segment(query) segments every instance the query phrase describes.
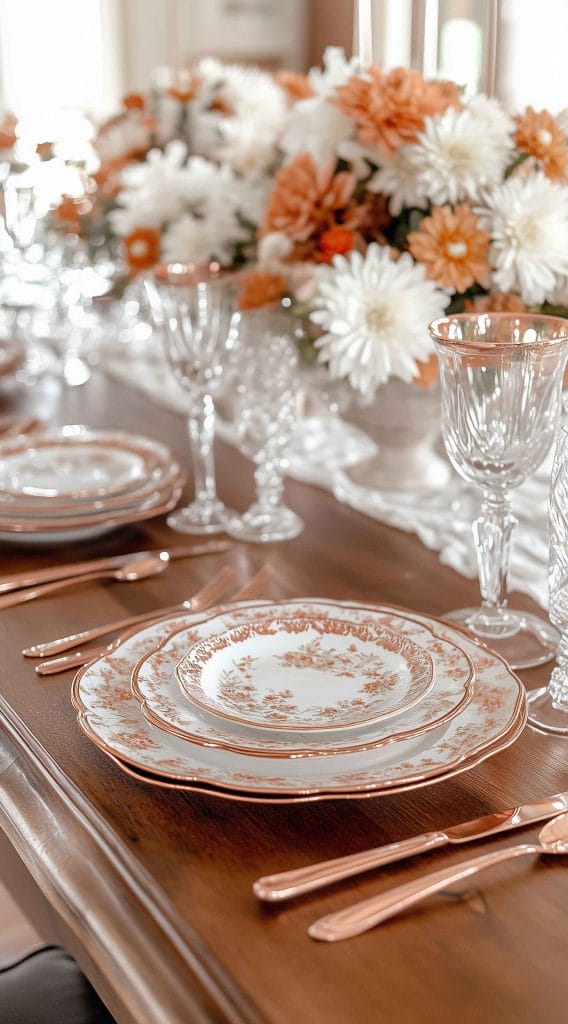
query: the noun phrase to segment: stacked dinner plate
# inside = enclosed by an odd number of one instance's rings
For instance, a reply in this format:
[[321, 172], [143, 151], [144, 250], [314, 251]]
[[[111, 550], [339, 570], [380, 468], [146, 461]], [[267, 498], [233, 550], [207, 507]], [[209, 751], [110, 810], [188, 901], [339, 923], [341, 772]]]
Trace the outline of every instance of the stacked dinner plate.
[[82, 728], [124, 771], [148, 783], [210, 794], [234, 800], [281, 802], [362, 797], [406, 790], [443, 780], [467, 770], [514, 742], [527, 721], [524, 688], [505, 662], [450, 625], [428, 616], [387, 606], [309, 598], [276, 602], [239, 602], [204, 613], [171, 616], [125, 635], [112, 651], [79, 671], [73, 683], [73, 699]]
[[96, 537], [121, 525], [156, 516], [173, 508], [179, 499], [183, 484], [180, 468], [166, 446], [137, 435], [115, 430], [93, 430], [80, 425], [70, 425], [32, 437], [23, 436], [0, 444], [0, 540], [59, 543]]

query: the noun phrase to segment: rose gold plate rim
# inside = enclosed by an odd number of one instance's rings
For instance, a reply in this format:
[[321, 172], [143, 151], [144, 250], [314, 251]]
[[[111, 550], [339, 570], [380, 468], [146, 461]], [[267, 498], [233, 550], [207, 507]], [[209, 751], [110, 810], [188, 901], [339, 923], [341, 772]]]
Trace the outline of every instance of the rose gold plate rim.
[[[514, 708], [507, 725], [486, 744], [481, 745], [443, 768], [443, 774], [459, 769], [466, 761], [477, 756], [481, 760], [490, 755], [485, 751], [501, 749], [501, 742], [518, 723], [525, 724], [527, 715], [526, 696], [523, 684], [501, 656], [492, 651], [490, 655], [503, 665], [511, 679], [516, 682], [518, 690]], [[89, 718], [89, 711], [82, 702], [78, 686], [90, 665], [86, 665], [79, 669], [73, 680], [71, 694], [73, 704], [78, 713], [78, 723], [85, 733], [101, 750], [110, 755], [118, 756], [121, 761], [143, 771], [147, 770], [144, 765], [133, 757], [119, 755], [93, 731]], [[339, 796], [344, 792], [359, 793], [396, 792], [397, 781], [383, 780], [383, 783], [372, 783], [338, 789], [328, 790], [330, 797]], [[400, 606], [379, 604], [362, 606], [371, 610], [407, 612], [406, 618], [419, 622], [423, 619], [439, 623], [452, 632], [455, 628], [451, 623], [425, 613], [418, 613], [419, 619]], [[418, 773], [397, 785], [410, 786], [435, 778], [441, 773], [435, 769], [430, 772]], [[186, 773], [182, 776], [165, 770], [162, 777], [180, 782], [202, 784], [203, 780]], [[321, 789], [309, 787], [300, 789], [280, 790], [278, 795], [305, 796], [320, 793]], [[131, 636], [139, 632], [139, 628], [135, 627], [116, 639], [111, 649], [94, 662], [102, 660]], [[235, 792], [252, 792], [258, 795], [275, 795], [273, 791], [261, 788], [239, 787], [233, 785], [228, 788]], [[467, 639], [482, 652], [488, 650], [474, 638]], [[215, 609], [210, 609], [208, 614], [197, 621], [203, 621], [215, 613]], [[168, 621], [172, 616], [165, 616], [161, 621]], [[213, 783], [221, 789], [226, 788], [218, 783]], [[457, 629], [458, 633], [463, 635], [463, 630]]]
[[[27, 436], [0, 441], [0, 457], [15, 455], [30, 449], [77, 447], [81, 448], [97, 445], [101, 447], [120, 447], [142, 459], [146, 467], [146, 472], [151, 472], [169, 458], [168, 448], [160, 443], [126, 431], [100, 430], [93, 430], [81, 424], [70, 424], [52, 431], [48, 431], [32, 439]], [[83, 488], [63, 494], [64, 499], [79, 501], [119, 495], [128, 490], [127, 485], [120, 487], [101, 487], [87, 491]], [[21, 492], [5, 491], [17, 499], [21, 496]], [[63, 434], [64, 430], [76, 429], [76, 434]], [[47, 496], [37, 495], [42, 498]]]
[[185, 478], [180, 476], [164, 489], [164, 494], [161, 494], [160, 503], [154, 506], [140, 510], [135, 507], [126, 509], [121, 513], [110, 516], [103, 512], [93, 515], [58, 521], [47, 525], [41, 520], [35, 523], [17, 524], [5, 524], [0, 521], [0, 534], [7, 534], [24, 535], [28, 533], [41, 534], [46, 534], [66, 532], [80, 532], [91, 527], [102, 526], [117, 527], [122, 525], [157, 517], [168, 512], [176, 506], [185, 485]]
[[[420, 622], [432, 637], [450, 645], [460, 652], [469, 665], [469, 676], [464, 684], [464, 695], [457, 704], [438, 718], [422, 726], [396, 733], [375, 741], [367, 740], [356, 742], [352, 745], [324, 750], [315, 750], [311, 748], [298, 748], [282, 751], [246, 747], [244, 736], [242, 744], [235, 745], [228, 741], [207, 740], [179, 727], [167, 722], [152, 710], [139, 687], [139, 674], [146, 661], [161, 650], [181, 633], [190, 627], [184, 626], [176, 629], [150, 651], [143, 655], [131, 672], [131, 690], [140, 704], [143, 717], [152, 725], [180, 738], [185, 739], [202, 746], [228, 750], [232, 752], [268, 758], [282, 757], [286, 759], [317, 756], [323, 757], [338, 753], [352, 753], [375, 749], [398, 742], [414, 738], [447, 724], [470, 704], [474, 693], [474, 679], [475, 669], [469, 655], [455, 642], [439, 636], [434, 632], [434, 628]], [[251, 613], [257, 608], [265, 607], [266, 602], [250, 606]], [[361, 610], [375, 611], [374, 607], [361, 605]], [[314, 604], [327, 604], [325, 600], [317, 601], [313, 600]], [[329, 607], [337, 607], [333, 602], [329, 602]], [[294, 604], [293, 600], [281, 604]]]
[[499, 743], [491, 747], [475, 758], [454, 769], [429, 779], [405, 784], [385, 790], [364, 791], [322, 792], [303, 795], [269, 795], [242, 793], [235, 790], [218, 788], [215, 784], [177, 782], [131, 766], [116, 755], [101, 747], [102, 752], [113, 761], [122, 772], [134, 780], [148, 785], [173, 791], [189, 792], [199, 795], [236, 802], [263, 804], [291, 804], [310, 803], [334, 800], [359, 800], [383, 797], [416, 790], [447, 781], [475, 768], [491, 757], [505, 750], [515, 742], [525, 728], [527, 717], [527, 708]]
[[[191, 658], [197, 647], [210, 647], [223, 638], [243, 631], [263, 633], [263, 627], [280, 621], [286, 623], [291, 619], [300, 620], [309, 624], [319, 617], [301, 615], [293, 617], [276, 618], [270, 622], [262, 620], [233, 627], [220, 633], [205, 639], [194, 646], [176, 667], [176, 675], [186, 698], [199, 708], [222, 719], [257, 729], [292, 732], [313, 733], [348, 730], [372, 725], [410, 710], [433, 688], [435, 676], [433, 659], [428, 653], [420, 649], [420, 655], [426, 658], [425, 679], [418, 684], [422, 688], [404, 703], [396, 708], [374, 714], [373, 717], [344, 724], [326, 723], [319, 725], [305, 725], [261, 723], [230, 713], [224, 709], [215, 709], [207, 704], [188, 688], [187, 681], [182, 675], [182, 664], [186, 658]], [[394, 651], [394, 642], [400, 639], [406, 649], [419, 649], [419, 645], [403, 635], [399, 636], [386, 628], [380, 627], [380, 632], [384, 635], [385, 645], [391, 644], [390, 649]], [[321, 621], [339, 624], [347, 622], [336, 617], [325, 618], [321, 617]], [[373, 626], [360, 626], [368, 632]]]

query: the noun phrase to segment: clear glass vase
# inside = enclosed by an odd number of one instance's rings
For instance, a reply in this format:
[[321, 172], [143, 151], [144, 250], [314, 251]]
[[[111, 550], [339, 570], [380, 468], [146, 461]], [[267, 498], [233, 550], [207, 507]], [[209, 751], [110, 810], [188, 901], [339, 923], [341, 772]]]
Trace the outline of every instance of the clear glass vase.
[[464, 627], [506, 659], [513, 668], [524, 668], [540, 664], [555, 656], [559, 638], [556, 628], [543, 617], [507, 608], [507, 577], [511, 536], [516, 520], [511, 511], [510, 492], [536, 471], [548, 453], [556, 432], [560, 412], [562, 380], [568, 345], [568, 321], [559, 318], [528, 314], [463, 314], [440, 319], [429, 327], [438, 353], [442, 394], [442, 425], [447, 454], [459, 475], [480, 487], [482, 493], [480, 513], [473, 524], [482, 602], [481, 607], [455, 610], [445, 616]]

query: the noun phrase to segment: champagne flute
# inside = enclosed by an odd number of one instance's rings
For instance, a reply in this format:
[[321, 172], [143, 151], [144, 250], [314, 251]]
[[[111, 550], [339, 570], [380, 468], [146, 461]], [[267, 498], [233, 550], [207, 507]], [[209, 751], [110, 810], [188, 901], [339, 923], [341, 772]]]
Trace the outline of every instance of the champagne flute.
[[543, 315], [491, 314], [460, 314], [436, 320], [429, 329], [438, 354], [442, 394], [442, 418], [444, 442], [451, 462], [461, 476], [482, 488], [481, 512], [473, 524], [482, 600], [481, 608], [466, 608], [451, 612], [445, 617], [460, 624], [506, 659], [513, 668], [524, 668], [540, 664], [554, 657], [560, 635], [550, 622], [533, 613], [513, 611], [507, 607], [507, 576], [511, 536], [516, 520], [511, 510], [510, 489], [519, 485], [541, 465], [552, 443], [559, 419], [563, 373], [568, 347], [568, 320]]

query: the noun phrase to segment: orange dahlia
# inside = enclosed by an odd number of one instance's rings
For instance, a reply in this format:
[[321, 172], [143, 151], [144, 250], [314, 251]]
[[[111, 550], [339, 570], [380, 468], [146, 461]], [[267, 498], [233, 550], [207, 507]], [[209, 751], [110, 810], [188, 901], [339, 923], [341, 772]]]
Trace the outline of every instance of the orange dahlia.
[[433, 208], [430, 216], [423, 218], [418, 230], [408, 234], [408, 247], [415, 260], [425, 266], [426, 276], [442, 288], [448, 288], [454, 291], [463, 292], [476, 282], [482, 282], [489, 272], [489, 266], [487, 258], [490, 238], [489, 234], [478, 226], [478, 221], [469, 204], [457, 204], [454, 210], [448, 206]]
[[238, 306], [240, 310], [245, 311], [272, 304], [282, 297], [287, 289], [287, 283], [283, 276], [259, 269], [255, 269], [243, 276], [238, 299]]
[[261, 236], [273, 232], [283, 232], [294, 241], [304, 242], [314, 233], [339, 224], [348, 228], [352, 226], [350, 213], [356, 221], [360, 216], [360, 208], [350, 210], [356, 180], [353, 174], [345, 171], [335, 174], [333, 162], [320, 169], [309, 154], [301, 154], [277, 173], [272, 191], [269, 195], [260, 232]]
[[551, 114], [546, 109], [538, 112], [529, 106], [523, 114], [514, 118], [517, 128], [515, 139], [517, 146], [521, 152], [530, 154], [541, 163], [544, 173], [553, 180], [568, 181], [568, 140]]
[[160, 251], [160, 233], [154, 228], [140, 227], [131, 232], [124, 240], [124, 245], [129, 271], [133, 277], [141, 271], [151, 268], [158, 260]]
[[340, 110], [355, 121], [360, 141], [366, 146], [376, 146], [387, 158], [391, 157], [401, 144], [414, 142], [423, 128], [425, 116], [442, 112], [450, 106], [459, 106], [459, 94], [456, 88], [447, 83], [427, 83], [418, 72], [404, 68], [396, 68], [386, 73], [374, 66], [369, 69], [369, 77], [352, 76], [344, 86], [338, 87], [333, 100]]

